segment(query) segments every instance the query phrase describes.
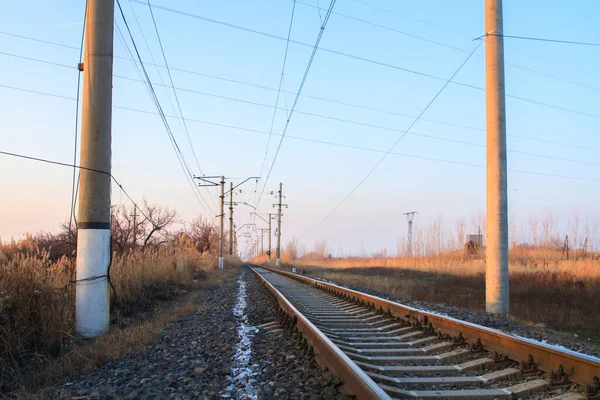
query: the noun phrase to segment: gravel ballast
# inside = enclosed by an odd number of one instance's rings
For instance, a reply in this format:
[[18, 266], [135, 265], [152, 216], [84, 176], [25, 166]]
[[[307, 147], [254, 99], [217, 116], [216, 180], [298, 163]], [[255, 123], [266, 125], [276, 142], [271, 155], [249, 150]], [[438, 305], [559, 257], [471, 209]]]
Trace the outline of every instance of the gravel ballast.
[[[309, 400], [349, 398], [339, 392], [342, 383], [325, 368], [319, 366], [298, 339], [275, 324], [277, 316], [275, 299], [248, 268], [241, 267], [236, 277], [213, 289], [201, 292], [198, 299], [199, 307], [198, 311], [171, 324], [158, 335], [155, 343], [138, 352], [134, 352], [118, 360], [109, 362], [89, 373], [67, 380], [60, 388], [46, 392], [45, 398], [133, 399], [297, 399]], [[258, 328], [263, 323], [272, 323], [268, 329]]]
[[[253, 339], [253, 352], [255, 357], [259, 398], [270, 399], [344, 399], [351, 398], [340, 393], [341, 381], [325, 368], [318, 365], [312, 355], [308, 354], [306, 347], [302, 345], [301, 340], [294, 339], [292, 335], [286, 331], [278, 332], [279, 328], [271, 331], [261, 330]], [[248, 301], [250, 322], [256, 326], [275, 321], [277, 317], [277, 308], [275, 298], [253, 273], [248, 270]]]

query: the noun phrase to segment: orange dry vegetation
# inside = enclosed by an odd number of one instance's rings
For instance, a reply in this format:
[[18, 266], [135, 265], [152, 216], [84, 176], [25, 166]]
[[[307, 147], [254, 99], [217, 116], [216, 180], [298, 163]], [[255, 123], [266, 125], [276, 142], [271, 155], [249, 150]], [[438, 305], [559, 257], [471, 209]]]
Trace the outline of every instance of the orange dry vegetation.
[[[4, 255], [0, 246], [0, 396], [23, 383], [22, 373], [36, 374], [43, 365], [47, 365], [49, 358], [61, 356], [67, 347], [73, 347], [74, 307], [74, 288], [75, 270], [74, 259], [64, 256], [55, 261], [51, 259], [49, 252], [29, 246], [27, 251], [18, 251], [9, 258]], [[216, 255], [208, 252], [201, 254], [188, 241], [181, 239], [159, 247], [143, 250], [133, 250], [119, 254], [114, 254], [109, 273], [115, 290], [111, 295], [111, 326], [124, 328], [145, 313], [152, 311], [158, 301], [173, 299], [194, 282], [208, 279], [206, 271], [214, 270], [218, 264]], [[226, 260], [230, 266], [239, 266], [241, 261], [236, 257]], [[93, 358], [94, 346], [85, 349], [86, 355]], [[54, 363], [64, 377], [68, 371]], [[127, 331], [118, 334], [127, 335]]]

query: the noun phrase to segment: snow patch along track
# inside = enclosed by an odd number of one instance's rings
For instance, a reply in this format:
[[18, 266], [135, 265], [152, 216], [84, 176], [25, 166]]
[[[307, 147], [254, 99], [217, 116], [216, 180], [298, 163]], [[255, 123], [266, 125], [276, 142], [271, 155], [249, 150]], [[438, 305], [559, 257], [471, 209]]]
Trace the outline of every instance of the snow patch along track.
[[237, 321], [237, 332], [239, 340], [236, 344], [236, 348], [234, 358], [234, 364], [231, 373], [228, 377], [231, 383], [226, 390], [230, 395], [236, 398], [251, 399], [257, 399], [258, 395], [253, 376], [256, 374], [253, 370], [254, 365], [252, 362], [252, 337], [259, 329], [249, 324], [248, 320], [247, 309], [246, 282], [240, 278], [238, 289], [237, 300], [233, 309], [233, 313]]

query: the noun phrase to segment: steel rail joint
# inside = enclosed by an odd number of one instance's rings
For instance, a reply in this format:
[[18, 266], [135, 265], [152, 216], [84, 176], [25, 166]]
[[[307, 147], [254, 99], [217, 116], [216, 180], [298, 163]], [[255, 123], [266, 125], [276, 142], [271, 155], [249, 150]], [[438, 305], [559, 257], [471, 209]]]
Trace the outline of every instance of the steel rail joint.
[[485, 349], [490, 351], [494, 351], [518, 362], [528, 360], [530, 354], [540, 370], [549, 374], [558, 371], [561, 365], [568, 376], [569, 381], [581, 385], [593, 385], [594, 378], [600, 376], [600, 358], [575, 352], [564, 348], [550, 345], [534, 340], [510, 334], [494, 329], [450, 317], [421, 310], [375, 296], [304, 276], [263, 266], [260, 267], [265, 269], [344, 296], [348, 296], [359, 301], [390, 312], [395, 317], [405, 320], [417, 320], [422, 321], [426, 318], [441, 333], [455, 336], [461, 333], [465, 340], [470, 343], [477, 343], [479, 338]]
[[[247, 264], [249, 267], [273, 294], [276, 298], [281, 308], [291, 317], [296, 317], [297, 321], [296, 326], [303, 336], [312, 347], [318, 362], [331, 370], [333, 374], [339, 378], [350, 393], [354, 395], [359, 399], [380, 399], [391, 400], [390, 396], [378, 385], [359, 367], [342, 351], [300, 312], [269, 282], [258, 272], [251, 266]], [[266, 267], [260, 267], [273, 272], [278, 272]]]

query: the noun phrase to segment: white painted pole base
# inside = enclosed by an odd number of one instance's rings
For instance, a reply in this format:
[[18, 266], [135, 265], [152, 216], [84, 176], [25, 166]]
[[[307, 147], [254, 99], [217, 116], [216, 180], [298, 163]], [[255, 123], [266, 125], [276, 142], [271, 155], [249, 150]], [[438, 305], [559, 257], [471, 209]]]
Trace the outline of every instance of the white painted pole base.
[[279, 268], [280, 264], [280, 258], [277, 258], [276, 261], [276, 266], [278, 266]]
[[224, 269], [224, 258], [225, 257], [221, 256], [219, 258], [219, 269], [222, 270]]
[[[110, 302], [108, 282], [106, 277], [110, 260], [110, 229], [78, 229], [78, 251], [76, 263], [76, 332], [84, 337], [93, 338], [107, 331], [109, 327], [109, 318]], [[102, 276], [100, 279], [84, 280], [98, 276]]]

